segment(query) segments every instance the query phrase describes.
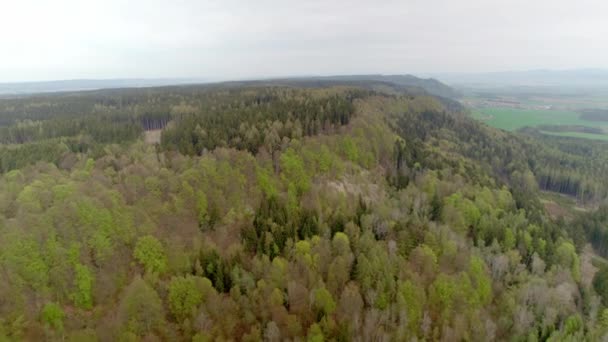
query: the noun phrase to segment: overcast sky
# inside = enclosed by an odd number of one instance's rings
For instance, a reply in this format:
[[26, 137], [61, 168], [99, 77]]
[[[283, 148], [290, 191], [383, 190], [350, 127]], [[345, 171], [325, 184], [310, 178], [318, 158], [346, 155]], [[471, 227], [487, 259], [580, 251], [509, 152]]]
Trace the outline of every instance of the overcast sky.
[[86, 78], [192, 78], [231, 79], [296, 75], [318, 75], [360, 73], [392, 73], [467, 72], [535, 69], [608, 68], [608, 2], [599, 0], [385, 0], [368, 1], [352, 0], [165, 0], [20, 0], [3, 2], [0, 11], [0, 82]]

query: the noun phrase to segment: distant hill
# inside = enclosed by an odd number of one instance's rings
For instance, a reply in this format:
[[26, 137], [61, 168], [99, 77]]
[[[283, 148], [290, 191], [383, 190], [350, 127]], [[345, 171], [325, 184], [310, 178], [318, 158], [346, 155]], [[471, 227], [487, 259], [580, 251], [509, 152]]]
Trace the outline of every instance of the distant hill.
[[574, 69], [570, 70], [537, 70], [521, 71], [478, 73], [457, 73], [431, 74], [431, 75], [452, 86], [478, 88], [526, 87], [544, 88], [586, 89], [603, 88], [608, 89], [608, 70], [600, 69]]
[[311, 77], [314, 79], [336, 81], [372, 81], [389, 83], [403, 87], [420, 88], [433, 95], [453, 99], [462, 96], [457, 91], [435, 79], [431, 78], [421, 78], [411, 75], [373, 75], [356, 75], [338, 76], [316, 77]]
[[76, 80], [63, 80], [53, 81], [31, 82], [7, 83], [0, 83], [0, 95], [8, 96], [13, 95], [22, 95], [38, 93], [62, 92], [118, 88], [126, 88], [147, 87], [173, 85], [200, 83], [205, 81], [198, 79], [104, 79], [100, 80], [90, 79], [78, 79]]
[[[67, 80], [35, 82], [0, 83], [0, 97], [14, 96], [41, 93], [66, 92], [119, 88], [130, 88], [209, 83], [209, 80], [197, 79], [107, 79], [103, 80], [87, 79]], [[263, 81], [254, 80], [246, 81], [233, 81], [227, 83], [234, 84], [241, 84], [265, 82], [275, 82], [288, 83], [295, 82], [299, 84], [303, 82], [319, 82], [325, 86], [330, 82], [357, 84], [375, 82], [387, 84], [402, 90], [407, 90], [412, 93], [423, 91], [436, 96], [453, 99], [460, 97], [458, 92], [433, 78], [425, 79], [416, 77], [412, 75], [381, 75], [318, 76], [304, 77], [293, 77], [282, 79], [274, 79]]]

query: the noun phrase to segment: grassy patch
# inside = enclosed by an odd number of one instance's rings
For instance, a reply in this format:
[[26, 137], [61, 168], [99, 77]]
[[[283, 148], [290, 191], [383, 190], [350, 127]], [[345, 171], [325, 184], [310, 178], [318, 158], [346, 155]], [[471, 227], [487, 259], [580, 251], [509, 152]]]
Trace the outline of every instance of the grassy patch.
[[580, 113], [568, 110], [552, 110], [526, 109], [495, 107], [476, 108], [472, 112], [473, 117], [494, 127], [510, 131], [515, 131], [524, 127], [536, 127], [540, 128], [543, 134], [562, 136], [567, 137], [591, 139], [608, 141], [608, 134], [597, 134], [566, 130], [559, 132], [555, 132], [544, 130], [540, 126], [569, 126], [576, 127], [580, 130], [581, 126], [601, 129], [605, 132], [608, 132], [608, 122], [602, 122], [586, 120], [580, 118]]
[[577, 213], [590, 211], [591, 207], [581, 207], [574, 197], [547, 191], [541, 191], [539, 198], [545, 209], [553, 218], [562, 217], [569, 219], [574, 217]]
[[580, 114], [574, 111], [560, 110], [546, 110], [524, 109], [508, 108], [489, 107], [476, 109], [472, 113], [474, 117], [487, 123], [492, 126], [511, 131], [528, 126], [533, 127], [541, 125], [577, 125], [593, 127], [597, 127], [599, 123], [580, 119]]

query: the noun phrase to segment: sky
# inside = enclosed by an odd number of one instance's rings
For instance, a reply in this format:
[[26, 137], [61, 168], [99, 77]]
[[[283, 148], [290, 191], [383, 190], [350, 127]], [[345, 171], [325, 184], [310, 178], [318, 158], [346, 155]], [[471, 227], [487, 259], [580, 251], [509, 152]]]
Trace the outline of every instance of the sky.
[[213, 80], [245, 79], [290, 76], [377, 73], [393, 74], [398, 73], [478, 72], [537, 69], [608, 68], [608, 2], [599, 0], [365, 0], [164, 0], [22, 0], [3, 2], [0, 11], [0, 82], [13, 82], [70, 79], [147, 78], [195, 78]]

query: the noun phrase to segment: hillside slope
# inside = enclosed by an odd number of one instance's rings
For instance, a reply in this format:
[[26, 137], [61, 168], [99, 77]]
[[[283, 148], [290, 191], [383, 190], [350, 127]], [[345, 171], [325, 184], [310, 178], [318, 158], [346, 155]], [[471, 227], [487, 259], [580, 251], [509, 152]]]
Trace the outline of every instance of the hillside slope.
[[[38, 97], [0, 102], [0, 122], [5, 123], [0, 150], [0, 311], [0, 339], [111, 341], [125, 339], [197, 340], [447, 340], [599, 340], [606, 332], [603, 318], [608, 316], [593, 288], [582, 282], [578, 240], [564, 222], [549, 218], [539, 201], [539, 182], [545, 170], [597, 181], [602, 168], [581, 171], [577, 166], [589, 157], [574, 149], [496, 130], [474, 121], [429, 94], [387, 93], [346, 83], [342, 85], [303, 87], [253, 84], [186, 87], [82, 93], [78, 96]], [[159, 145], [143, 143], [142, 130], [163, 128]], [[600, 196], [601, 188], [591, 185], [581, 196]], [[17, 121], [25, 113], [31, 121]]]
[[315, 79], [330, 81], [338, 81], [342, 82], [349, 81], [370, 81], [390, 83], [405, 88], [420, 88], [432, 95], [453, 99], [457, 98], [461, 96], [457, 91], [435, 79], [431, 78], [421, 78], [411, 75], [349, 75], [347, 76], [337, 76], [319, 77]]

